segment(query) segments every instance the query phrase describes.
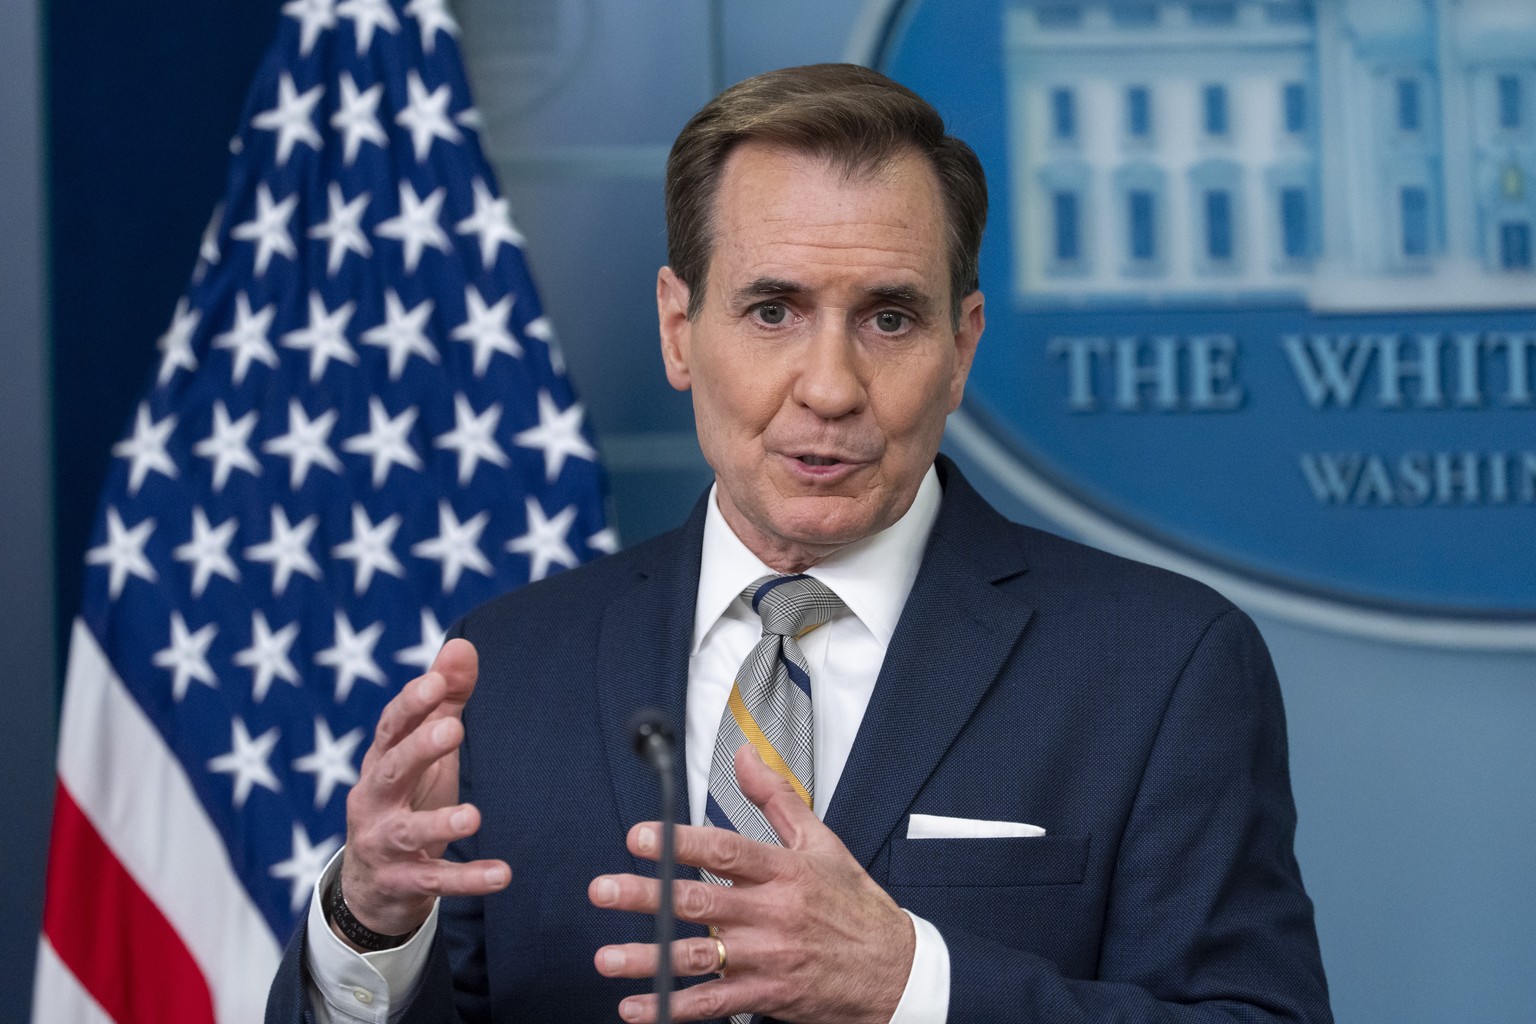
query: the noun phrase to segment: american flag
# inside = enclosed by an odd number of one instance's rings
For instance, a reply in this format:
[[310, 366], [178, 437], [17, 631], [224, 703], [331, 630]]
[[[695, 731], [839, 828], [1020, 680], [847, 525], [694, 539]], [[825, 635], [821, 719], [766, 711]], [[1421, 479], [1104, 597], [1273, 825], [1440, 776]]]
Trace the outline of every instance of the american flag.
[[34, 1009], [37, 1022], [257, 1022], [282, 944], [302, 918], [315, 879], [344, 836], [344, 800], [383, 703], [431, 661], [446, 625], [482, 600], [616, 547], [604, 520], [602, 470], [524, 262], [519, 236], [482, 153], [452, 19], [441, 0], [291, 0], [245, 106], [224, 197], [204, 236], [190, 286], [159, 342], [160, 362], [115, 456], [89, 554], [86, 596], [72, 633], [59, 756], [59, 784]]

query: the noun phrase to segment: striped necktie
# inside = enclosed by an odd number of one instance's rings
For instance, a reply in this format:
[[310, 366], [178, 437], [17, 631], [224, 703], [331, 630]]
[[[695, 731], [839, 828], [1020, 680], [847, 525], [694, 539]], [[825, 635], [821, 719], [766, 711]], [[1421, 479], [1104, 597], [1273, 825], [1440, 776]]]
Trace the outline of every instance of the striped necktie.
[[[710, 771], [706, 818], [710, 825], [730, 829], [755, 840], [779, 844], [779, 838], [760, 810], [743, 796], [735, 776], [734, 753], [742, 743], [750, 743], [765, 762], [787, 780], [809, 807], [813, 806], [814, 776], [811, 680], [798, 638], [829, 621], [844, 604], [824, 583], [807, 575], [765, 576], [746, 589], [742, 596], [761, 617], [764, 632], [738, 672], [717, 734]], [[702, 871], [710, 881], [729, 882]]]

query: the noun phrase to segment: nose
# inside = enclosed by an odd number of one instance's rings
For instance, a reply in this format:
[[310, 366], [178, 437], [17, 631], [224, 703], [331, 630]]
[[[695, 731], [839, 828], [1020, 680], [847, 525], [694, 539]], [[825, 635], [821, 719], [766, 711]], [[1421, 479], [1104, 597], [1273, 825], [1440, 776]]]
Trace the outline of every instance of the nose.
[[796, 374], [793, 395], [796, 401], [823, 419], [836, 419], [861, 411], [866, 401], [866, 389], [853, 330], [839, 317], [826, 317], [811, 333]]

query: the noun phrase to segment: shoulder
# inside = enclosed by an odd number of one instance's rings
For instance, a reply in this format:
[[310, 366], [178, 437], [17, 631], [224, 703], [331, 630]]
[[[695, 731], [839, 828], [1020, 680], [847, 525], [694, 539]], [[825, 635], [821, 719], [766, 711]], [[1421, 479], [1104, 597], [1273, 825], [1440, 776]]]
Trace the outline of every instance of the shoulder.
[[565, 630], [597, 618], [615, 597], [681, 558], [689, 542], [687, 527], [679, 528], [626, 549], [513, 590], [477, 606], [459, 621], [454, 634], [473, 638], [502, 632], [515, 622], [521, 630], [536, 628], [542, 623], [558, 624]]
[[936, 543], [945, 543], [993, 584], [1032, 609], [1035, 615], [1062, 628], [1129, 642], [1153, 639], [1176, 644], [1195, 640], [1215, 621], [1228, 617], [1247, 627], [1247, 617], [1219, 592], [1194, 579], [1006, 519], [979, 495], [953, 465], [942, 465], [946, 502], [935, 532]]

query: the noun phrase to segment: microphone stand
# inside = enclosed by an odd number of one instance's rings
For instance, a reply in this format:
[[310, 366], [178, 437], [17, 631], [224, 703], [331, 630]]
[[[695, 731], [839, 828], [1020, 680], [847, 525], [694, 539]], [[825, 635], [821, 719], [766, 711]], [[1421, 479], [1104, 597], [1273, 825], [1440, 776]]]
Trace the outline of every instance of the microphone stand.
[[673, 901], [673, 884], [676, 876], [675, 857], [675, 788], [673, 774], [673, 733], [665, 717], [657, 711], [643, 710], [632, 719], [631, 730], [636, 753], [654, 768], [659, 776], [661, 845], [657, 876], [660, 888], [655, 927], [655, 940], [658, 952], [658, 963], [655, 975], [655, 988], [657, 996], [657, 1024], [670, 1024], [670, 996], [673, 985], [671, 954], [675, 920]]

